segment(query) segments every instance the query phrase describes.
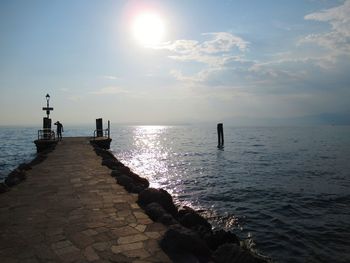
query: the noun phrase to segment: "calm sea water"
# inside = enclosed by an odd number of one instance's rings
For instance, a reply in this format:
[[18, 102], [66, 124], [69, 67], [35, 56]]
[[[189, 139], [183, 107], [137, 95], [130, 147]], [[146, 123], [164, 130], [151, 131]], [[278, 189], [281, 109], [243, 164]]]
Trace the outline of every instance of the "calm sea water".
[[[111, 149], [118, 158], [136, 172], [150, 180], [152, 186], [165, 188], [174, 196], [177, 202], [199, 209], [203, 209], [215, 227], [223, 227], [234, 232], [243, 238], [253, 241], [258, 251], [273, 258], [275, 262], [350, 262], [350, 127], [346, 126], [243, 128], [224, 127], [225, 137], [225, 148], [221, 150], [217, 149], [216, 125], [212, 127], [200, 126], [118, 126], [113, 128]], [[33, 155], [35, 150], [32, 143], [36, 133], [35, 129], [18, 129], [0, 128], [1, 153], [0, 174]], [[65, 128], [67, 136], [90, 135], [90, 130]]]

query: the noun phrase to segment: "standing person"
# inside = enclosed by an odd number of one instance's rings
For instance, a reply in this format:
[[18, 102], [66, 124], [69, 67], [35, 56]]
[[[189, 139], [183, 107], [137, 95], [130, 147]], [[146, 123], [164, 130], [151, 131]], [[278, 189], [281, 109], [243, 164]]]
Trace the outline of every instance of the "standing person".
[[57, 125], [57, 134], [58, 140], [62, 140], [62, 132], [64, 132], [63, 127], [63, 126], [58, 120], [55, 124], [54, 122], [54, 125]]

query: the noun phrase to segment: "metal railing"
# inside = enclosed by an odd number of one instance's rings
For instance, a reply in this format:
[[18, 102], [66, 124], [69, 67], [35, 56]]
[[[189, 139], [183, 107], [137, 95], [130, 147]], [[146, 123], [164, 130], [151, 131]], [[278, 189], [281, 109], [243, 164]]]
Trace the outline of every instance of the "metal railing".
[[110, 131], [109, 129], [105, 129], [103, 130], [94, 130], [94, 134], [93, 137], [94, 139], [98, 137], [108, 137], [109, 139], [110, 135]]
[[55, 133], [53, 130], [49, 129], [44, 129], [42, 130], [38, 130], [38, 140], [56, 140]]
[[95, 139], [99, 137], [108, 137], [106, 138], [110, 139], [110, 122], [108, 119], [108, 128], [106, 129], [99, 129], [102, 128], [102, 124], [98, 125], [97, 121], [103, 119], [97, 119], [96, 122], [96, 128], [98, 129], [94, 130], [93, 139]]

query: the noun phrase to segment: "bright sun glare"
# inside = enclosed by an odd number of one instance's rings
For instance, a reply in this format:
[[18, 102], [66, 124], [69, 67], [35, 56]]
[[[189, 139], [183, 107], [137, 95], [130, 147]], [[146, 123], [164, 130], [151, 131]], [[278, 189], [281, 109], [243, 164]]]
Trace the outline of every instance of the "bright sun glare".
[[133, 34], [137, 41], [141, 44], [146, 47], [150, 47], [154, 46], [162, 42], [164, 36], [165, 30], [164, 22], [158, 14], [149, 12], [140, 14], [134, 19], [132, 28]]

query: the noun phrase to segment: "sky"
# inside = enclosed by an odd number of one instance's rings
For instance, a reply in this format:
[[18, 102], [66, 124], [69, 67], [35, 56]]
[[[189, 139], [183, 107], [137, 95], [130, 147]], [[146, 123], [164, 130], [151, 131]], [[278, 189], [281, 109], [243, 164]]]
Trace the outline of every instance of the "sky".
[[[51, 94], [50, 106], [55, 107], [50, 117], [67, 125], [94, 123], [95, 119], [101, 117], [114, 123], [161, 124], [209, 122], [231, 122], [238, 125], [261, 120], [285, 120], [320, 115], [334, 116], [340, 114], [350, 118], [350, 1], [324, 0], [213, 0], [105, 1], [91, 0], [0, 0], [0, 125], [41, 125], [45, 112], [41, 109], [46, 103], [45, 94]], [[162, 35], [151, 44], [139, 39], [159, 33], [153, 31], [158, 25], [142, 23], [140, 30], [144, 33], [135, 33], [135, 20], [145, 13], [155, 14], [162, 27]]]

